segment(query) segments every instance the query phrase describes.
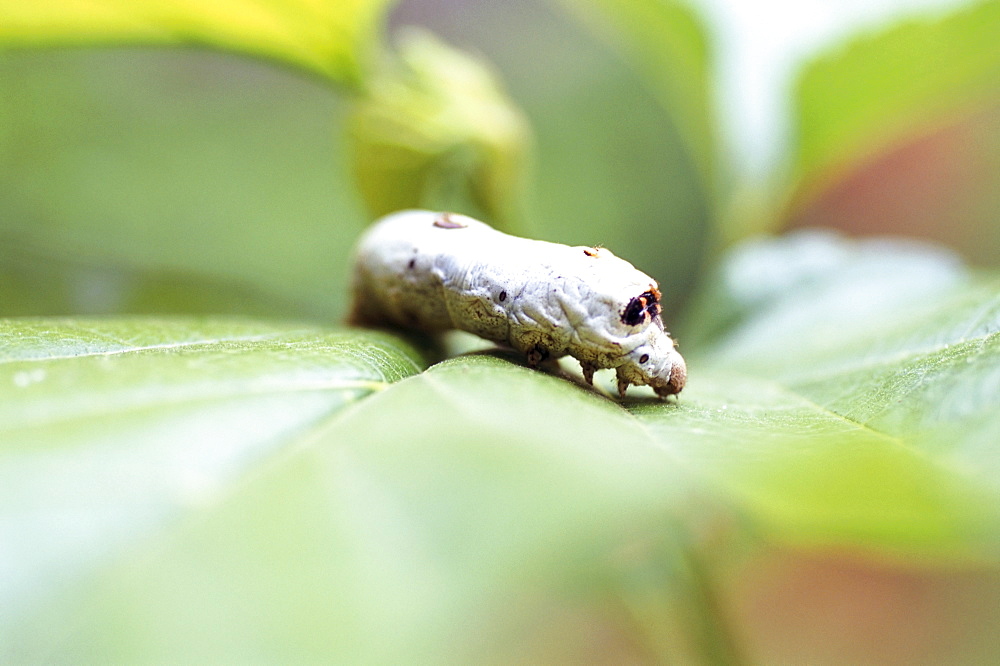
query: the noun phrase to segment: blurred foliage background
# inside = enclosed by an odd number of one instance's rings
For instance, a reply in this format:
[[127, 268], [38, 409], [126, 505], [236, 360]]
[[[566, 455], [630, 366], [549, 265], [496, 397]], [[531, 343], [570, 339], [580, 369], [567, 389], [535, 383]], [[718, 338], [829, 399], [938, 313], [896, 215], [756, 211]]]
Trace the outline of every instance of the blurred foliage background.
[[[422, 368], [417, 351], [354, 331], [332, 338], [271, 325], [123, 323], [8, 324], [24, 344], [0, 353], [45, 355], [205, 338], [224, 343], [188, 368], [171, 357], [127, 360], [113, 372], [72, 361], [50, 371], [64, 383], [53, 388], [25, 370], [0, 387], [0, 430], [69, 453], [22, 475], [16, 453], [0, 464], [12, 516], [47, 495], [59, 472], [89, 488], [94, 469], [117, 473], [137, 499], [138, 532], [154, 531], [191, 466], [239, 478], [266, 449], [312, 437], [306, 460], [291, 454], [259, 483], [239, 487], [231, 504], [193, 504], [206, 518], [163, 539], [148, 558], [65, 587], [16, 635], [47, 645], [45, 630], [72, 616], [96, 656], [134, 606], [146, 609], [114, 648], [175, 657], [161, 640], [218, 608], [245, 608], [244, 599], [292, 603], [272, 588], [288, 584], [306, 599], [257, 637], [252, 617], [183, 645], [199, 658], [231, 640], [229, 657], [259, 640], [308, 648], [364, 636], [379, 656], [381, 630], [398, 619], [376, 601], [404, 593], [419, 616], [399, 645], [448, 645], [450, 623], [506, 581], [504, 570], [480, 569], [479, 554], [499, 557], [519, 575], [501, 626], [472, 627], [470, 645], [509, 635], [529, 636], [525, 645], [506, 645], [510, 658], [709, 656], [725, 662], [759, 654], [777, 661], [822, 656], [832, 663], [887, 655], [899, 662], [994, 655], [998, 581], [994, 469], [996, 424], [995, 270], [1000, 262], [1000, 1], [728, 2], [721, 0], [351, 0], [239, 0], [202, 6], [161, 0], [104, 0], [90, 4], [0, 0], [0, 315], [227, 314], [338, 324], [346, 310], [351, 246], [375, 215], [406, 205], [459, 209], [521, 234], [573, 244], [603, 244], [662, 281], [668, 323], [705, 379], [677, 414], [638, 403], [625, 412], [479, 356], [440, 366], [345, 411], [336, 431], [312, 432], [315, 419]], [[399, 537], [430, 550], [431, 570], [448, 561], [454, 587], [406, 588], [409, 574], [426, 564], [419, 549], [384, 580], [364, 554], [392, 555]], [[32, 575], [0, 577], [11, 591], [59, 584], [67, 563], [0, 551], [0, 570]], [[762, 245], [755, 235], [818, 226], [860, 237], [890, 235], [938, 242], [965, 258], [901, 241], [853, 245], [837, 236], [797, 236]], [[259, 380], [303, 389], [342, 375], [337, 394], [287, 402], [238, 393]], [[72, 429], [57, 413], [91, 399], [124, 413]], [[499, 548], [489, 533], [455, 535], [456, 526], [478, 524], [480, 501], [514, 538]], [[132, 508], [110, 491], [95, 500], [99, 525], [118, 539], [117, 512]], [[180, 460], [165, 472], [146, 467], [148, 490], [121, 461], [136, 443], [143, 461]], [[420, 402], [436, 386], [459, 386], [459, 417]], [[66, 551], [83, 561], [118, 542], [97, 530]], [[200, 418], [236, 462], [214, 460], [196, 445]], [[332, 610], [313, 574], [362, 591]], [[234, 573], [234, 588], [199, 584], [204, 559]], [[525, 415], [526, 433], [513, 441], [493, 410]], [[336, 636], [299, 622], [306, 616], [341, 619]], [[685, 488], [691, 468], [713, 481], [695, 488], [692, 510]], [[549, 547], [574, 555], [554, 579]], [[648, 438], [669, 460], [622, 445]], [[390, 498], [371, 502], [367, 473]], [[164, 410], [153, 428], [141, 409]], [[195, 417], [170, 401], [187, 395]], [[345, 453], [340, 436], [367, 444]], [[546, 435], [556, 414], [563, 438]], [[525, 627], [539, 612], [553, 623]], [[621, 506], [632, 520], [617, 530]], [[96, 598], [107, 613], [86, 613]]]
[[[549, 2], [529, 0], [505, 3], [412, 0], [398, 4], [388, 17], [388, 42], [399, 43], [398, 26], [421, 25], [472, 57], [497, 86], [498, 105], [524, 117], [513, 138], [483, 159], [509, 162], [493, 184], [508, 210], [493, 216], [525, 233], [562, 242], [610, 246], [662, 281], [671, 307], [680, 305], [714, 251], [749, 232], [818, 224], [861, 234], [904, 233], [944, 241], [979, 264], [996, 265], [999, 255], [998, 208], [996, 2], [987, 2], [947, 19], [908, 17], [908, 24], [842, 40], [829, 51], [797, 64], [802, 73], [787, 99], [788, 136], [776, 131], [771, 163], [749, 160], [727, 136], [746, 129], [719, 126], [743, 100], [719, 83], [733, 54], [724, 31], [680, 3]], [[215, 40], [210, 27], [187, 27], [180, 41], [242, 51], [292, 65], [294, 70], [209, 50], [129, 48], [7, 49], [0, 60], [0, 195], [3, 291], [0, 306], [6, 314], [178, 311], [275, 312], [331, 321], [343, 313], [347, 247], [373, 215], [401, 205], [440, 205], [477, 209], [443, 183], [475, 163], [490, 138], [421, 137], [448, 157], [422, 173], [437, 173], [438, 196], [422, 198], [400, 181], [417, 176], [376, 171], [387, 162], [371, 144], [352, 152], [348, 117], [379, 102], [377, 65], [379, 3], [364, 3], [359, 55], [331, 56], [267, 33], [248, 40], [239, 26]], [[8, 25], [7, 45], [173, 42], [152, 30], [117, 36], [114, 26], [83, 26], [82, 35], [40, 37], [15, 23]], [[452, 94], [437, 109], [471, 105], [465, 113], [487, 129], [501, 125], [467, 86], [440, 86]], [[372, 175], [358, 186], [351, 169], [359, 158]], [[324, 70], [322, 58], [351, 65]], [[442, 62], [430, 81], [455, 65]], [[767, 27], [743, 24], [744, 33]]]

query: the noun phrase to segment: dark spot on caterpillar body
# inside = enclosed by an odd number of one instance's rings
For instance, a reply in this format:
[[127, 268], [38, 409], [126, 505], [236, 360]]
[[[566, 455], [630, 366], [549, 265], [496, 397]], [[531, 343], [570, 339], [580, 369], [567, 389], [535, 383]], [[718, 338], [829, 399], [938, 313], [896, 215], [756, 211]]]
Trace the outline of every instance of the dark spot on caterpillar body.
[[537, 345], [529, 351], [527, 355], [527, 360], [530, 367], [537, 368], [539, 364], [546, 360], [549, 356], [548, 350], [540, 345]]
[[639, 360], [640, 364], [645, 364], [649, 359], [649, 355], [647, 354], [643, 354], [640, 358]]
[[414, 269], [415, 265], [415, 259], [410, 259], [408, 263], [408, 268], [410, 269]]
[[506, 291], [502, 291], [498, 296], [498, 300], [502, 302], [506, 300], [507, 296], [507, 292]]

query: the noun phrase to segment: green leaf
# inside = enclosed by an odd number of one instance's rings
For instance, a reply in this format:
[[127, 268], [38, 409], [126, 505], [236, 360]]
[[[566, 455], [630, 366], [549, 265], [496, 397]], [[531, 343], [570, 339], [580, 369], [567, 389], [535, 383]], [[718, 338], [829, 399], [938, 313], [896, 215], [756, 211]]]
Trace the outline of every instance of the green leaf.
[[125, 314], [181, 314], [204, 313], [249, 316], [275, 316], [279, 314], [291, 318], [301, 313], [289, 304], [242, 283], [164, 270], [142, 270], [105, 261], [90, 261], [58, 252], [42, 252], [24, 246], [0, 233], [0, 299], [4, 316], [35, 316], [103, 314], [109, 312]]
[[625, 3], [608, 0], [559, 0], [558, 4], [565, 6], [605, 37], [621, 52], [636, 69], [670, 115], [687, 145], [691, 159], [702, 178], [705, 194], [713, 194], [716, 184], [716, 146], [710, 95], [710, 68], [709, 47], [705, 30], [696, 12], [685, 2], [674, 0], [636, 0]]
[[797, 112], [795, 175], [806, 192], [909, 135], [980, 106], [1000, 101], [1000, 45], [996, 42], [1000, 29], [1000, 1], [986, 0], [939, 19], [911, 20], [878, 34], [862, 37], [829, 53], [806, 66], [799, 79], [795, 97]]
[[[215, 493], [194, 492], [163, 518], [127, 521], [144, 507], [135, 501], [119, 509], [132, 541], [139, 541], [139, 526], [155, 534], [130, 548], [121, 547], [119, 534], [101, 535], [85, 553], [92, 561], [68, 567], [66, 550], [56, 548], [41, 559], [29, 540], [7, 585], [42, 580], [53, 595], [28, 606], [25, 595], [5, 594], [7, 616], [19, 614], [4, 642], [6, 656], [91, 659], [243, 659], [270, 653], [284, 659], [395, 660], [419, 654], [433, 661], [449, 656], [593, 656], [588, 650], [605, 649], [586, 636], [595, 623], [611, 625], [621, 613], [604, 609], [611, 588], [645, 570], [672, 586], [685, 578], [671, 534], [660, 531], [684, 489], [667, 456], [649, 441], [641, 425], [613, 404], [560, 380], [492, 358], [476, 356], [440, 365], [304, 429], [307, 419], [286, 436], [282, 455], [238, 456], [245, 478], [220, 482]], [[149, 475], [164, 467], [184, 469], [186, 456], [219, 458], [227, 447], [216, 444], [191, 451], [161, 443], [168, 465], [145, 452], [107, 452], [89, 468], [96, 473], [102, 463], [150, 462]], [[57, 520], [56, 508], [82, 490], [63, 481], [61, 493], [34, 494], [37, 512]], [[635, 580], [636, 597], [662, 605], [682, 595], [684, 589], [646, 591]], [[510, 634], [529, 634], [540, 613], [555, 613], [556, 622], [540, 625], [529, 645], [509, 641]], [[88, 458], [103, 450], [74, 439], [85, 446], [66, 449], [62, 459]], [[24, 521], [41, 531], [36, 540], [58, 542], [58, 525]], [[587, 413], [586, 427], [551, 419]], [[256, 406], [263, 426], [277, 416]], [[589, 607], [594, 616], [573, 617], [579, 604]], [[259, 434], [262, 438], [279, 427], [281, 419]], [[617, 551], [633, 541], [637, 553]]]
[[[0, 193], [0, 315], [165, 312], [175, 311], [256, 314], [335, 320], [344, 310], [349, 267], [345, 253], [366, 223], [344, 162], [345, 145], [330, 124], [343, 111], [342, 98], [318, 81], [232, 55], [177, 49], [52, 50], [11, 51], [0, 58]], [[62, 275], [70, 281], [71, 294], [60, 295]], [[21, 299], [19, 285], [28, 291]]]
[[63, 0], [26, 3], [16, 0], [0, 0], [0, 46], [45, 46], [135, 44], [156, 45], [196, 45], [248, 54], [286, 63], [340, 83], [356, 84], [362, 80], [375, 50], [384, 13], [390, 0], [230, 0], [204, 3], [169, 0], [95, 0], [85, 3]]
[[324, 428], [334, 414], [359, 399], [421, 369], [421, 358], [408, 344], [388, 335], [357, 331], [325, 331], [309, 327], [263, 325], [244, 321], [137, 318], [100, 320], [0, 319], [0, 504], [3, 508], [0, 583], [5, 602], [0, 613], [0, 644], [8, 651], [11, 622], [37, 601], [60, 595], [142, 543], [168, 530], [184, 515], [198, 515], [269, 464]]
[[[994, 510], [1000, 416], [996, 411], [1000, 350], [1000, 280], [971, 275], [953, 256], [937, 248], [913, 242], [882, 240], [851, 242], [827, 233], [804, 232], [775, 241], [748, 243], [734, 253], [714, 281], [686, 335], [708, 341], [690, 354], [689, 367], [700, 367], [710, 397], [683, 421], [670, 424], [683, 430], [704, 429], [710, 421], [719, 444], [687, 447], [711, 474], [722, 474], [763, 510], [779, 514], [775, 528], [823, 541], [839, 533], [848, 540], [921, 549], [953, 548], [996, 558], [1000, 537], [1000, 513]], [[691, 392], [697, 394], [698, 380], [692, 373]], [[725, 435], [727, 421], [735, 430]]]
[[[946, 253], [921, 245], [884, 241], [858, 243], [827, 235], [802, 235], [744, 246], [727, 261], [680, 346], [689, 359], [690, 382], [678, 402], [660, 402], [638, 390], [624, 406], [562, 378], [523, 368], [497, 355], [470, 355], [441, 363], [346, 406], [332, 382], [393, 380], [417, 370], [413, 351], [397, 355], [401, 342], [367, 333], [323, 333], [236, 323], [122, 321], [69, 324], [40, 320], [9, 323], [0, 376], [0, 505], [4, 598], [0, 660], [233, 661], [273, 654], [278, 660], [495, 661], [737, 661], [745, 650], [718, 599], [739, 596], [747, 582], [728, 577], [747, 552], [777, 547], [862, 553], [900, 563], [907, 570], [1000, 569], [999, 439], [1000, 287], [996, 279], [973, 275]], [[991, 588], [981, 591], [983, 608], [996, 604]], [[940, 626], [956, 622], [941, 604]]]
[[349, 125], [356, 183], [373, 218], [410, 207], [462, 211], [509, 231], [523, 226], [525, 173], [529, 153], [530, 131], [526, 120], [508, 98], [490, 68], [484, 62], [444, 44], [428, 33], [411, 29], [398, 43], [398, 58], [370, 83], [366, 96], [356, 99]]

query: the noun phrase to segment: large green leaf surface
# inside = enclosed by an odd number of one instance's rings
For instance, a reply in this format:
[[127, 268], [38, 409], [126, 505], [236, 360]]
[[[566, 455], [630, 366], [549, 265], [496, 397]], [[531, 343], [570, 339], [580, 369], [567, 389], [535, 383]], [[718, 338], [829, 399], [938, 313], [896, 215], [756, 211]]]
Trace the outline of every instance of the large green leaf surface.
[[406, 344], [385, 335], [353, 332], [324, 332], [306, 327], [260, 325], [236, 321], [135, 319], [109, 320], [4, 320], [0, 326], [0, 458], [0, 502], [3, 506], [1, 561], [4, 604], [0, 616], [0, 644], [7, 645], [12, 620], [35, 602], [108, 565], [133, 544], [160, 533], [188, 513], [197, 513], [231, 491], [231, 486], [310, 433], [343, 406], [423, 367], [418, 354]]
[[[689, 334], [710, 341], [692, 360], [703, 358], [706, 373], [737, 374], [752, 397], [738, 398], [733, 385], [717, 395], [718, 409], [753, 430], [764, 427], [777, 444], [766, 456], [754, 446], [754, 466], [736, 458], [712, 464], [713, 474], [735, 462], [737, 486], [753, 478], [751, 492], [766, 490], [763, 508], [785, 513], [803, 528], [801, 535], [827, 536], [844, 526], [856, 537], [873, 536], [877, 541], [946, 546], [953, 539], [993, 551], [996, 545], [997, 514], [987, 497], [996, 491], [996, 441], [1000, 441], [997, 384], [1000, 370], [1000, 285], [997, 280], [971, 276], [954, 258], [932, 247], [901, 241], [870, 241], [852, 244], [824, 234], [805, 233], [774, 242], [746, 245], [735, 254], [717, 279], [708, 311], [725, 312], [738, 323], [712, 336], [710, 316], [694, 322]], [[827, 526], [814, 521], [822, 515], [832, 520]], [[798, 489], [791, 495], [780, 490], [787, 485]], [[754, 470], [768, 472], [763, 483]]]
[[372, 56], [383, 13], [389, 0], [230, 0], [205, 3], [170, 0], [98, 0], [82, 3], [71, 0], [49, 0], [26, 3], [15, 0], [1, 0], [0, 5], [0, 46], [49, 46], [122, 44], [177, 45], [193, 44], [245, 53], [287, 63], [341, 83], [355, 83], [361, 80]]
[[745, 535], [796, 548], [843, 548], [927, 566], [997, 566], [1000, 544], [996, 443], [1000, 437], [1000, 287], [933, 248], [888, 241], [853, 243], [836, 237], [806, 235], [745, 246], [729, 259], [681, 339], [691, 378], [679, 401], [660, 402], [638, 391], [622, 405], [562, 378], [523, 368], [500, 355], [471, 355], [443, 362], [417, 375], [417, 356], [394, 338], [362, 332], [331, 332], [222, 322], [10, 320], [3, 330], [0, 509], [3, 553], [5, 660], [144, 661], [338, 658], [368, 661], [651, 659], [733, 659], [725, 622], [714, 609], [703, 558], [733, 551]]

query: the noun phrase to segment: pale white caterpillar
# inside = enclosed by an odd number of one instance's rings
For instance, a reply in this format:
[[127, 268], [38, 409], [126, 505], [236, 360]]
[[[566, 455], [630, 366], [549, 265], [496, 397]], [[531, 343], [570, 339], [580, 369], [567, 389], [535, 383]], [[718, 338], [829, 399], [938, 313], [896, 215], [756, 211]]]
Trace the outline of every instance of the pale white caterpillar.
[[604, 248], [574, 247], [504, 234], [479, 221], [458, 214], [413, 210], [391, 214], [376, 222], [362, 237], [355, 253], [352, 322], [371, 325], [387, 324], [427, 331], [463, 330], [524, 352], [533, 367], [545, 359], [570, 355], [579, 361], [589, 384], [596, 369], [615, 368], [622, 397], [630, 384], [651, 386], [660, 397], [678, 394], [686, 383], [686, 365], [661, 322], [658, 283]]

